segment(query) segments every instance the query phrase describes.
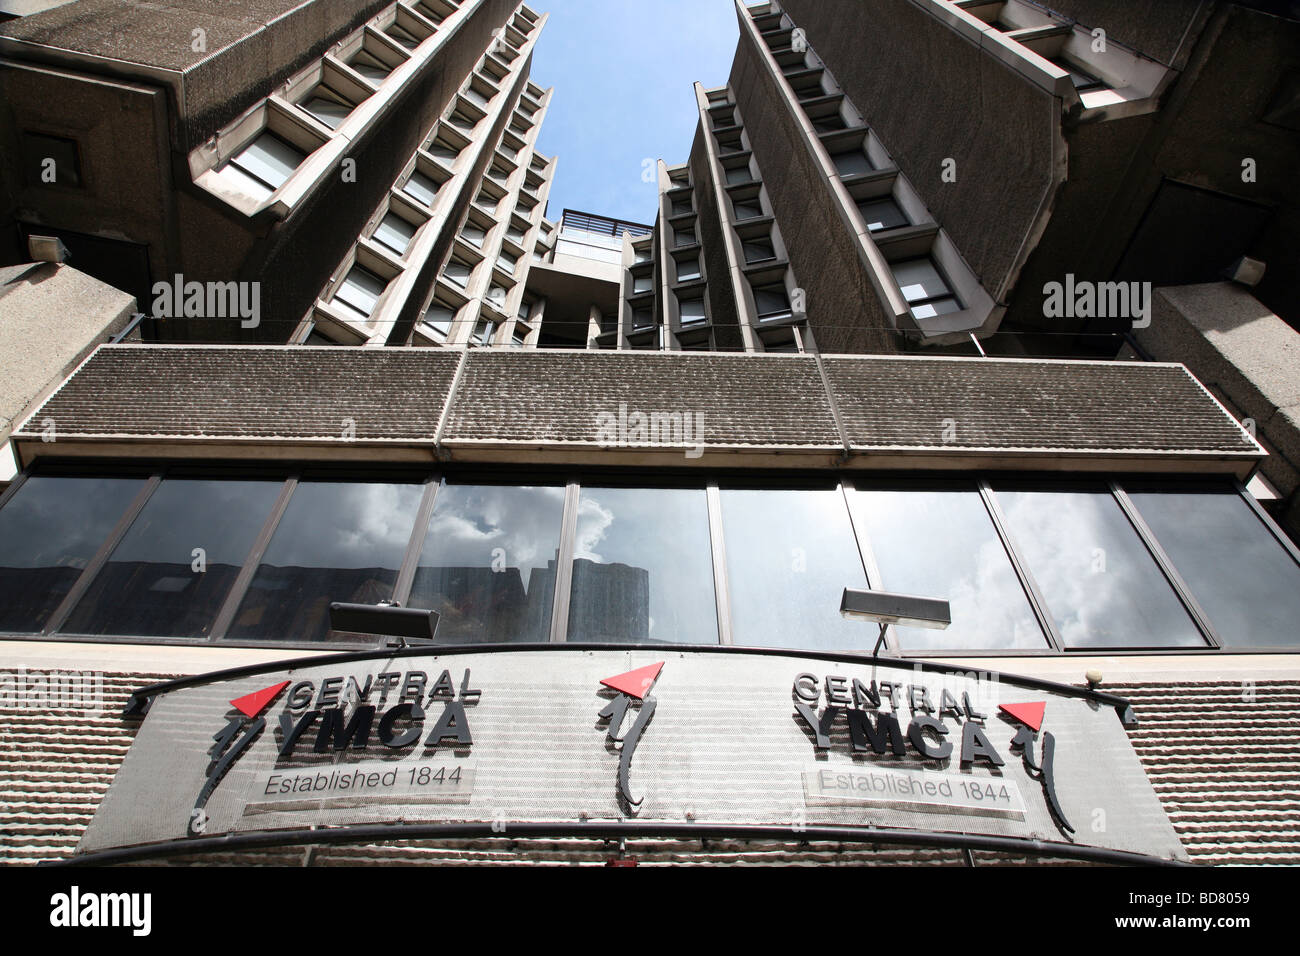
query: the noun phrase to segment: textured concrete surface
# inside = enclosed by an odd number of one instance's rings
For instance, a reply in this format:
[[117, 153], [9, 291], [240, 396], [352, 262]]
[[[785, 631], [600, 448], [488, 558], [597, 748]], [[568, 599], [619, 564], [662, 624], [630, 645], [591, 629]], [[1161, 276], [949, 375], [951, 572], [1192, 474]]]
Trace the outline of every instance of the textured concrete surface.
[[0, 268], [0, 444], [5, 440], [22, 414], [56, 386], [95, 346], [127, 324], [136, 310], [135, 299], [64, 264], [35, 263], [26, 265]]

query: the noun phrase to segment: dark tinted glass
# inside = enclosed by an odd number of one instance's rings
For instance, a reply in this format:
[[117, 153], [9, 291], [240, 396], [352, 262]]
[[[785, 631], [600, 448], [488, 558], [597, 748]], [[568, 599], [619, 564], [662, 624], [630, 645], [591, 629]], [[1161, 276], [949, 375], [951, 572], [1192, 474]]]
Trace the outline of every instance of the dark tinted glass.
[[445, 484], [439, 490], [407, 605], [438, 610], [440, 617], [436, 636], [439, 642], [516, 642], [549, 640], [554, 591], [555, 570], [564, 500], [564, 488]]
[[304, 641], [342, 637], [329, 631], [329, 604], [335, 601], [369, 604], [391, 599], [397, 575], [412, 531], [423, 486], [413, 484], [353, 483], [308, 481], [298, 484], [227, 635], [228, 639]]
[[1146, 492], [1130, 490], [1132, 500], [1216, 630], [1224, 646], [1300, 646], [1300, 567], [1236, 491]]
[[567, 639], [572, 642], [587, 641], [717, 644], [718, 638], [706, 498], [704, 489], [641, 489], [586, 487], [581, 492], [577, 524]]
[[282, 481], [230, 481], [168, 478], [155, 491], [61, 630], [66, 633], [182, 637], [206, 636], [282, 486]]
[[724, 490], [720, 492], [734, 643], [789, 648], [856, 650], [872, 648], [879, 630], [841, 617], [839, 610], [844, 587], [865, 588], [866, 579], [843, 497], [838, 489], [782, 490]]
[[0, 513], [0, 631], [37, 632], [66, 595], [143, 485], [142, 478], [33, 477], [28, 478]]
[[1108, 489], [1066, 491], [999, 488], [996, 495], [1006, 516], [1012, 536], [1044, 596], [1066, 647], [1130, 647], [1205, 646], [1203, 637]]
[[902, 626], [895, 629], [903, 649], [1042, 649], [1048, 644], [976, 488], [955, 488], [861, 489], [849, 495], [858, 533], [869, 542], [882, 578], [879, 590], [944, 599], [950, 602], [952, 622], [944, 631]]

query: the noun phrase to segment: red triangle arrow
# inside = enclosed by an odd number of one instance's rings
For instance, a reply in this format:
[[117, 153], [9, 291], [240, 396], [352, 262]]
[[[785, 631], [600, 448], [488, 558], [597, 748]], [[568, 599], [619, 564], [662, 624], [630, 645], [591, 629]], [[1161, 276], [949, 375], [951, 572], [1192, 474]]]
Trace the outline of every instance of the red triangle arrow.
[[642, 700], [657, 679], [664, 665], [662, 661], [608, 678], [600, 680], [600, 684]]
[[999, 709], [1013, 718], [1028, 726], [1036, 732], [1040, 729], [1045, 710], [1045, 702], [1036, 702], [1013, 704], [999, 704]]
[[255, 717], [289, 684], [288, 680], [279, 683], [230, 701], [231, 705], [249, 717]]

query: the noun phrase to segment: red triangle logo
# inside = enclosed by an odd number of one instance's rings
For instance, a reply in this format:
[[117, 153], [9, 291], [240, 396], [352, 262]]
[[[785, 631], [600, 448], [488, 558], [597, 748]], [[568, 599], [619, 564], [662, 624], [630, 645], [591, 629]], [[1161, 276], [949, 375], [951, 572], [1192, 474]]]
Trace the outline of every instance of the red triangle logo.
[[1040, 729], [1045, 710], [1045, 702], [1037, 702], [999, 705], [999, 709], [1014, 719], [1019, 721], [1026, 725], [1036, 732]]
[[288, 680], [279, 683], [230, 701], [230, 704], [250, 718], [257, 717], [274, 698], [289, 684]]
[[657, 679], [664, 665], [663, 661], [645, 666], [625, 673], [601, 680], [601, 684], [639, 699], [643, 699]]

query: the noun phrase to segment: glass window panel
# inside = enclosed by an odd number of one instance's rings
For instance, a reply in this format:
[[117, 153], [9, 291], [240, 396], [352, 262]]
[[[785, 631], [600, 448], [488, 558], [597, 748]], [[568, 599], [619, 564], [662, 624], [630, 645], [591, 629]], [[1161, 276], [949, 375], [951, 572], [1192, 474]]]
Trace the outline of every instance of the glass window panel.
[[390, 212], [384, 216], [373, 235], [374, 240], [399, 255], [404, 255], [416, 231], [416, 226], [394, 213]]
[[567, 640], [574, 642], [655, 642], [718, 644], [718, 638], [706, 496], [704, 489], [660, 489], [583, 487], [579, 500]]
[[1300, 567], [1236, 491], [1130, 491], [1130, 497], [1214, 627], [1223, 645], [1233, 647], [1300, 646]]
[[496, 326], [495, 324], [486, 320], [479, 320], [475, 327], [474, 334], [474, 338], [479, 344], [484, 345], [489, 344], [495, 332]]
[[698, 259], [689, 259], [687, 260], [678, 260], [676, 264], [676, 276], [678, 281], [687, 281], [700, 278], [701, 273]]
[[[343, 102], [329, 94], [318, 94], [310, 97], [302, 103], [303, 109], [332, 130], [337, 129], [348, 116], [353, 107], [349, 104]], [[324, 89], [318, 86], [318, 90]]]
[[269, 131], [264, 131], [231, 160], [231, 164], [263, 183], [273, 190], [282, 185], [305, 158], [305, 154]]
[[747, 202], [734, 202], [733, 207], [736, 220], [744, 220], [761, 217], [763, 215], [761, 205], [757, 200]]
[[459, 155], [460, 149], [441, 139], [437, 139], [431, 144], [429, 151], [434, 157], [445, 160], [454, 161]]
[[486, 237], [486, 233], [484, 229], [471, 225], [467, 224], [462, 230], [461, 234], [464, 239], [471, 244], [477, 247], [481, 247]]
[[[679, 247], [691, 245], [696, 242], [696, 237], [693, 230], [689, 229], [680, 229], [675, 231], [675, 245]], [[648, 253], [645, 253], [645, 259], [649, 258]], [[637, 261], [643, 261], [641, 258]]]
[[648, 275], [642, 276], [633, 276], [633, 293], [641, 293], [650, 291], [652, 284], [652, 277]]
[[770, 490], [724, 489], [720, 491], [734, 642], [738, 644], [788, 648], [870, 650], [879, 635], [876, 627], [843, 618], [839, 612], [844, 587], [866, 588], [866, 579], [843, 497], [838, 489]]
[[498, 267], [504, 272], [513, 276], [518, 259], [515, 255], [503, 251], [499, 256], [497, 262]]
[[688, 324], [705, 321], [707, 316], [703, 298], [679, 299], [680, 319], [683, 324]]
[[379, 277], [360, 266], [353, 266], [335, 294], [335, 300], [367, 317], [371, 315], [378, 300], [386, 288], [387, 283]]
[[754, 289], [755, 302], [758, 315], [761, 320], [767, 320], [784, 317], [791, 315], [790, 302], [784, 285], [770, 285]]
[[[283, 485], [280, 481], [237, 481], [193, 479], [167, 479], [156, 490], [60, 631], [79, 634], [201, 638], [207, 635]], [[202, 548], [202, 564], [193, 552]]]
[[871, 232], [908, 225], [909, 221], [898, 205], [892, 198], [885, 197], [878, 199], [861, 201], [856, 204]]
[[419, 45], [420, 41], [414, 34], [395, 22], [385, 29], [384, 32], [405, 48], [409, 50], [413, 50]]
[[463, 287], [467, 285], [472, 270], [469, 265], [453, 260], [448, 263], [444, 270], [444, 278], [448, 281], [458, 286]]
[[362, 50], [351, 60], [349, 65], [358, 73], [375, 84], [381, 84], [386, 77], [391, 73], [391, 68], [386, 64], [368, 51]]
[[775, 255], [774, 246], [769, 240], [748, 240], [743, 243], [743, 251], [747, 263], [752, 263], [774, 259]]
[[35, 476], [28, 478], [0, 513], [0, 631], [25, 633], [38, 632], [75, 583], [144, 483], [142, 478], [71, 477]]
[[728, 185], [733, 185], [752, 181], [752, 177], [749, 170], [748, 166], [738, 166], [736, 167], [727, 167], [725, 177]]
[[422, 491], [419, 484], [361, 483], [305, 481], [298, 484], [227, 635], [232, 640], [317, 641], [342, 638], [329, 630], [329, 603], [336, 601], [369, 604], [391, 599], [396, 578], [409, 541]]
[[1042, 592], [1066, 647], [1131, 647], [1204, 646], [1204, 639], [1113, 497], [1103, 488], [1061, 491], [999, 486], [997, 496], [1018, 550]]
[[449, 335], [455, 316], [455, 311], [451, 308], [435, 302], [426, 311], [423, 322], [445, 337]]
[[951, 292], [930, 259], [915, 259], [891, 264], [891, 269], [903, 295], [909, 303], [928, 298], [947, 295]]
[[873, 167], [863, 151], [859, 149], [833, 154], [831, 157], [838, 173], [843, 177], [863, 174], [871, 171]]
[[882, 579], [875, 587], [887, 591], [942, 599], [950, 602], [952, 623], [946, 630], [907, 627], [894, 628], [904, 649], [1042, 649], [1049, 645], [976, 488], [921, 489], [860, 489], [848, 495], [859, 536], [870, 543]]
[[961, 310], [961, 303], [952, 296], [933, 300], [917, 305], [911, 306], [909, 310], [914, 318], [922, 319], [934, 317], [938, 315], [956, 312]]
[[640, 329], [653, 327], [654, 321], [652, 310], [648, 308], [638, 308], [633, 311], [632, 325], [634, 329]]
[[432, 206], [437, 193], [438, 187], [434, 180], [420, 172], [414, 171], [401, 189], [407, 195], [426, 206]]
[[437, 636], [440, 643], [509, 642], [532, 642], [549, 640], [558, 549], [565, 492], [564, 487], [519, 487], [444, 483], [440, 488], [415, 575], [408, 606], [435, 609], [440, 615]]

